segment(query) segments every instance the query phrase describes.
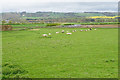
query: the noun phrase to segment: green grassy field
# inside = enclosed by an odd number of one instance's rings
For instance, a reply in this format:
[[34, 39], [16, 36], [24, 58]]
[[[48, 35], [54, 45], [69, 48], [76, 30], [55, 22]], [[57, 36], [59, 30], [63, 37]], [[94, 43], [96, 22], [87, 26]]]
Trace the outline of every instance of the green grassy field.
[[[27, 74], [28, 77], [33, 78], [117, 78], [118, 76], [118, 29], [99, 29], [91, 31], [86, 31], [80, 32], [81, 28], [42, 28], [38, 31], [32, 31], [28, 30], [22, 31], [3, 31], [2, 35], [3, 35], [2, 41], [3, 49], [2, 62], [4, 66], [3, 67], [3, 72], [5, 76], [9, 77], [13, 77], [17, 74], [18, 75]], [[68, 31], [72, 32], [72, 30], [76, 30], [78, 31], [71, 34], [73, 35], [66, 35], [65, 33], [61, 33], [57, 34], [54, 32], [60, 31], [62, 30]], [[42, 33], [43, 34], [52, 33], [51, 38], [47, 37], [42, 37]], [[15, 67], [16, 71], [14, 69], [14, 65], [18, 65]], [[11, 74], [10, 71], [14, 71]], [[12, 63], [12, 67], [10, 66]]]
[[[1, 67], [2, 63], [2, 32], [0, 32], [0, 72], [2, 72], [2, 65]], [[2, 75], [0, 73], [0, 79], [2, 79]]]

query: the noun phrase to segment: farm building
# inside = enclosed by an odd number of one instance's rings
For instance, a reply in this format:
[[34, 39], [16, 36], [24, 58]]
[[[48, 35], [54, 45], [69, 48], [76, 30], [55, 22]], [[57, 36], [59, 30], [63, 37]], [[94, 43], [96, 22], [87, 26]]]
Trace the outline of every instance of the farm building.
[[11, 31], [12, 30], [12, 26], [10, 25], [0, 25], [0, 31]]

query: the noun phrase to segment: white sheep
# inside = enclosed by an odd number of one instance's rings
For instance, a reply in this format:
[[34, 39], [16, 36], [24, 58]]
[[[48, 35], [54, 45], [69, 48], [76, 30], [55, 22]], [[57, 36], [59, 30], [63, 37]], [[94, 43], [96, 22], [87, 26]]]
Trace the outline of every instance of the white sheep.
[[41, 35], [44, 37], [45, 37], [49, 36], [46, 34]]
[[57, 35], [59, 32], [56, 32]]
[[71, 31], [74, 32], [76, 32], [76, 30]]
[[51, 38], [51, 33], [47, 34], [49, 35], [49, 38]]
[[73, 33], [66, 33], [67, 35], [71, 35]]
[[82, 32], [84, 30], [79, 30]]
[[85, 31], [87, 31], [86, 29]]
[[51, 33], [47, 34], [50, 35], [51, 35]]
[[64, 33], [64, 30], [62, 30], [62, 33]]

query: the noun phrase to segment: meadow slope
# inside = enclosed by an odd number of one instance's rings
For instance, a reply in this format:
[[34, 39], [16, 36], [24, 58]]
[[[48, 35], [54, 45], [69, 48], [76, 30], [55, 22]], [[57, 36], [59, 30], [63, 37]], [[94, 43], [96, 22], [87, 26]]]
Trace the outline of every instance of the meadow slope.
[[[28, 30], [20, 31], [3, 31], [2, 36], [3, 34], [2, 41], [3, 50], [2, 58], [2, 62], [3, 64], [7, 62], [9, 63], [16, 64], [23, 68], [24, 70], [28, 71], [28, 76], [32, 78], [114, 78], [118, 77], [118, 29], [99, 29], [91, 31], [86, 31], [80, 32], [80, 28], [52, 28], [42, 28], [38, 31], [32, 31]], [[68, 31], [73, 32], [71, 31], [77, 29], [77, 32], [75, 32], [71, 35], [66, 35], [65, 33], [61, 33], [57, 34], [54, 32], [63, 30]], [[43, 36], [41, 35], [46, 33], [52, 33], [51, 38], [41, 37]]]

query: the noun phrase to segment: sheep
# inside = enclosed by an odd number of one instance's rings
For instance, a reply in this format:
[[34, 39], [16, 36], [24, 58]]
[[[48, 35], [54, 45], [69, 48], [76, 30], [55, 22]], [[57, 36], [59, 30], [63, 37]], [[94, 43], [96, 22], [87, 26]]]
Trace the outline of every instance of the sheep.
[[51, 33], [47, 34], [50, 35], [51, 35]]
[[41, 35], [44, 37], [45, 37], [49, 36], [46, 34]]
[[92, 30], [92, 28], [89, 29]]
[[87, 31], [86, 29], [85, 31]]
[[79, 30], [82, 32], [84, 30]]
[[62, 33], [64, 33], [64, 30], [62, 30]]
[[57, 35], [59, 32], [56, 32]]
[[49, 38], [51, 38], [51, 33], [47, 34], [49, 35]]
[[76, 30], [71, 31], [74, 32], [76, 32]]
[[71, 35], [73, 33], [66, 33], [67, 35]]

